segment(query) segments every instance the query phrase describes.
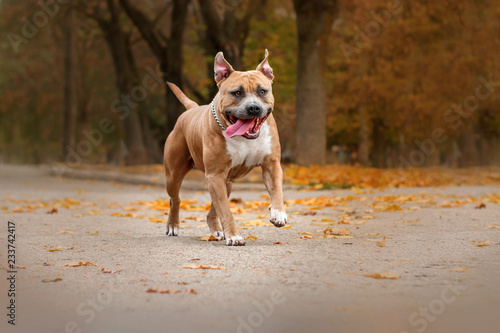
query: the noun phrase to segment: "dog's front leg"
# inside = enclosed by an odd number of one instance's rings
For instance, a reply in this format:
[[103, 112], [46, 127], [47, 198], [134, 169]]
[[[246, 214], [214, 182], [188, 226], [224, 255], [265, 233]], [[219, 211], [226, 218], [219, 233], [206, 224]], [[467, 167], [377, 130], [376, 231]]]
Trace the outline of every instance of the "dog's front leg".
[[221, 222], [226, 240], [226, 245], [233, 246], [238, 246], [245, 245], [245, 240], [239, 233], [229, 208], [226, 183], [226, 177], [223, 175], [207, 174], [206, 178], [210, 195], [217, 214]]
[[270, 207], [271, 214], [270, 215], [270, 222], [274, 224], [277, 227], [283, 227], [287, 222], [287, 217], [285, 209], [282, 188], [283, 174], [280, 163], [279, 158], [267, 158], [262, 165], [263, 179], [266, 187], [270, 195], [271, 202]]

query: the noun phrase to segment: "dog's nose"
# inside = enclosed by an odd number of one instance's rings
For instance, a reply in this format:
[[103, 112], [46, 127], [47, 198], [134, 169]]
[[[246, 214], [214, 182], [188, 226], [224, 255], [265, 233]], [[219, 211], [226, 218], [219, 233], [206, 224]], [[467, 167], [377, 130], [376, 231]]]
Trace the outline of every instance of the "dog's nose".
[[248, 105], [247, 110], [248, 114], [253, 115], [259, 114], [261, 112], [261, 108], [257, 104], [253, 104], [249, 106]]

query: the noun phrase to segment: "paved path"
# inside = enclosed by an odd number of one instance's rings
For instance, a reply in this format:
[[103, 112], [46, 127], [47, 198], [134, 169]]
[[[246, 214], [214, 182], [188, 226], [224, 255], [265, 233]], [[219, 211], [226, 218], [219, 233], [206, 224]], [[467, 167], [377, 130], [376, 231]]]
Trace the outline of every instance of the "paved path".
[[[198, 201], [186, 201], [181, 216], [184, 222], [180, 237], [165, 237], [165, 223], [151, 223], [165, 218], [161, 207], [167, 198], [161, 188], [119, 184], [105, 181], [58, 180], [33, 167], [0, 166], [0, 257], [2, 268], [0, 299], [2, 332], [345, 332], [498, 332], [500, 321], [500, 199], [500, 187], [481, 187], [416, 188], [367, 191], [338, 190], [310, 192], [286, 191], [286, 199], [303, 201], [288, 203], [291, 228], [278, 230], [267, 222], [264, 189], [234, 191], [234, 206], [243, 237], [249, 237], [246, 247], [225, 247], [224, 242], [196, 240], [209, 232], [205, 224], [203, 206], [209, 199], [204, 191], [182, 191], [182, 198]], [[7, 228], [8, 221], [15, 222], [17, 270], [16, 279], [16, 327], [7, 324], [8, 317]], [[188, 269], [188, 265], [209, 265], [216, 269]], [[372, 273], [379, 273], [395, 279], [376, 279]], [[80, 262], [96, 264], [78, 267], [65, 266]], [[148, 289], [172, 292], [168, 293], [146, 293]]]

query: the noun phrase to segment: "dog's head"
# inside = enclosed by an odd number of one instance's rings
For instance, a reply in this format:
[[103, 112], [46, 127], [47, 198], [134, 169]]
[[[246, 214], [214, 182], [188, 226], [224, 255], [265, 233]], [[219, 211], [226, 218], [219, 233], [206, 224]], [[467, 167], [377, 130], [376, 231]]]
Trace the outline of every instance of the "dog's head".
[[242, 136], [248, 139], [256, 139], [259, 135], [260, 129], [273, 109], [274, 105], [274, 98], [272, 92], [272, 82], [274, 78], [273, 71], [268, 62], [268, 52], [266, 48], [264, 60], [257, 66], [256, 70], [243, 72], [235, 71], [232, 67], [225, 59], [222, 52], [218, 53], [215, 58], [214, 69], [214, 76], [219, 89], [218, 103], [217, 110], [224, 119], [228, 125], [226, 132], [226, 137]]

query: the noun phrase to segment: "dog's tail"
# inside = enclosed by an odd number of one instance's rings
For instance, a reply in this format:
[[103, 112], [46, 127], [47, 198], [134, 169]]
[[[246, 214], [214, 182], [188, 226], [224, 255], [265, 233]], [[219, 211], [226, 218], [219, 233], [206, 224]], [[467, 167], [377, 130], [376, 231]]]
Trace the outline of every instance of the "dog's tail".
[[194, 108], [199, 106], [197, 103], [189, 99], [179, 88], [179, 87], [172, 83], [168, 82], [167, 83], [168, 85], [172, 91], [181, 103], [188, 109]]

